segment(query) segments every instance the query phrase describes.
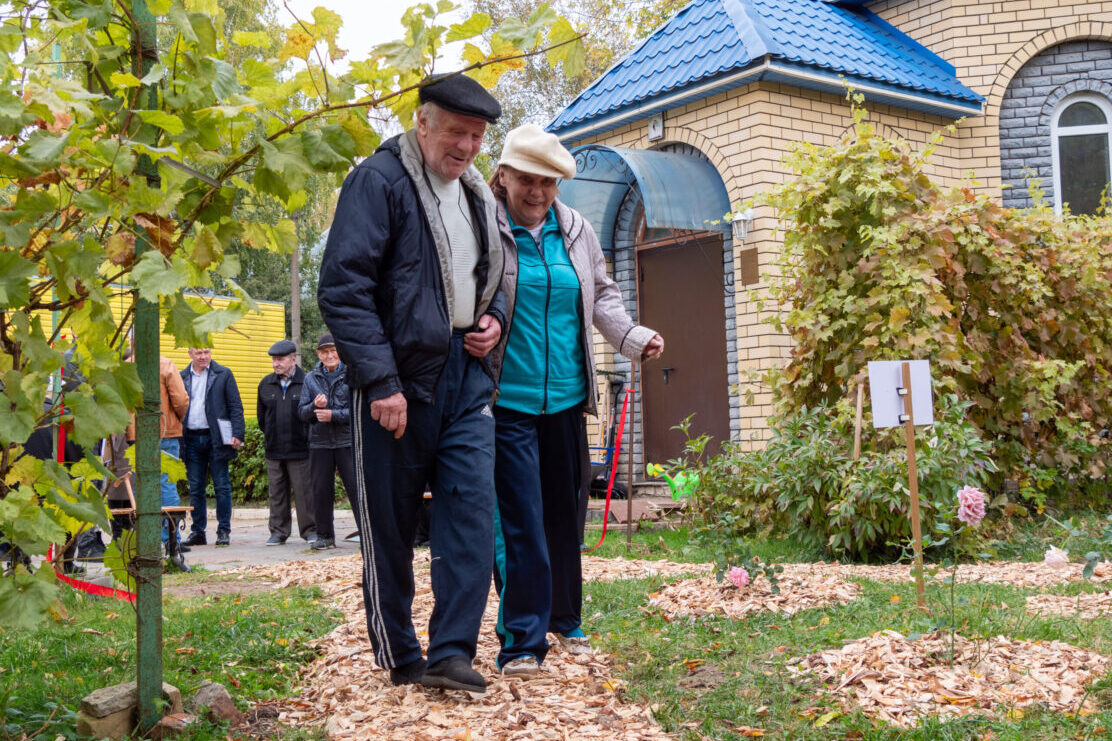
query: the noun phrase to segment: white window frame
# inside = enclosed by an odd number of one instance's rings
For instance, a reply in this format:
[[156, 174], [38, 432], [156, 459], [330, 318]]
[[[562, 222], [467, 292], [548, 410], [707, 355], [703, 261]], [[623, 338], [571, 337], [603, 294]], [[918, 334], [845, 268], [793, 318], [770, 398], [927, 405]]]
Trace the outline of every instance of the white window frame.
[[1060, 215], [1062, 211], [1062, 193], [1061, 172], [1059, 158], [1059, 119], [1066, 109], [1079, 102], [1088, 102], [1095, 105], [1104, 112], [1106, 124], [1064, 127], [1072, 135], [1104, 134], [1108, 137], [1109, 171], [1112, 174], [1112, 102], [1102, 95], [1090, 92], [1083, 92], [1067, 96], [1056, 106], [1051, 119], [1051, 146], [1054, 187], [1054, 205], [1055, 213]]

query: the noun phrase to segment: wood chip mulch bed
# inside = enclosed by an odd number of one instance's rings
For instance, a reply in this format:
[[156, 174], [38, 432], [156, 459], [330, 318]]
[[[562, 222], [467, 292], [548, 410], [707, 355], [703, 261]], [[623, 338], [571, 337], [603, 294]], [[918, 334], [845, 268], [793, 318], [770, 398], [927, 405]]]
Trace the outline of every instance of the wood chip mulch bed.
[[[548, 654], [539, 678], [503, 680], [494, 665], [498, 648], [494, 627], [498, 600], [492, 591], [480, 634], [476, 669], [489, 681], [486, 695], [429, 690], [416, 686], [392, 687], [387, 671], [376, 668], [366, 628], [361, 585], [361, 561], [358, 555], [330, 559], [253, 567], [240, 570], [245, 578], [264, 577], [277, 579], [275, 588], [290, 585], [318, 585], [328, 594], [333, 605], [344, 612], [346, 622], [316, 642], [322, 656], [301, 672], [302, 693], [284, 707], [279, 720], [290, 725], [322, 724], [331, 739], [384, 739], [414, 741], [509, 739], [527, 741], [561, 739], [650, 741], [672, 738], [658, 727], [648, 706], [632, 703], [623, 695], [621, 683], [613, 677], [608, 656], [570, 656], [556, 643]], [[415, 559], [416, 589], [414, 623], [423, 642], [432, 606], [427, 550], [421, 550]]]
[[810, 655], [788, 669], [795, 675], [817, 676], [846, 708], [860, 707], [866, 714], [898, 727], [913, 727], [928, 714], [949, 718], [967, 715], [1016, 715], [1031, 705], [1054, 711], [1092, 712], [1084, 687], [1091, 681], [1104, 676], [1112, 665], [1112, 659], [1056, 641], [1042, 642], [1016, 641], [1002, 636], [978, 641], [956, 637], [953, 666], [949, 663], [950, 635], [937, 633], [912, 640], [892, 631], [882, 631], [841, 647]]
[[774, 594], [768, 581], [762, 577], [755, 577], [746, 587], [738, 588], [728, 581], [718, 582], [714, 576], [701, 577], [672, 583], [649, 596], [647, 611], [657, 611], [670, 619], [686, 617], [724, 616], [737, 619], [755, 612], [766, 611], [786, 615], [792, 615], [803, 610], [850, 603], [858, 597], [860, 589], [857, 585], [837, 577], [820, 574], [788, 574], [784, 572], [778, 579], [779, 593]]
[[[960, 564], [957, 570], [957, 584], [972, 583], [999, 584], [1025, 588], [1037, 588], [1055, 586], [1083, 580], [1082, 572], [1085, 564], [1072, 563], [1057, 568], [1040, 562], [999, 562]], [[865, 578], [876, 581], [895, 582], [913, 581], [910, 564], [876, 565], [821, 563], [784, 564], [784, 575], [818, 575]], [[1112, 582], [1112, 562], [1102, 562], [1096, 566], [1091, 581], [1095, 583]], [[932, 565], [926, 564], [926, 580], [944, 581], [951, 573], [951, 569], [938, 568], [931, 577]]]
[[1026, 613], [1043, 617], [1052, 616], [1057, 616], [1089, 620], [1102, 617], [1112, 617], [1112, 591], [1103, 593], [1083, 594], [1073, 596], [1057, 595], [1035, 595], [1026, 597]]
[[610, 582], [608, 581], [643, 579], [660, 576], [671, 577], [694, 574], [699, 575], [712, 573], [713, 569], [711, 564], [678, 563], [665, 560], [649, 560], [618, 558], [605, 558], [584, 555], [582, 559], [583, 580], [588, 581]]

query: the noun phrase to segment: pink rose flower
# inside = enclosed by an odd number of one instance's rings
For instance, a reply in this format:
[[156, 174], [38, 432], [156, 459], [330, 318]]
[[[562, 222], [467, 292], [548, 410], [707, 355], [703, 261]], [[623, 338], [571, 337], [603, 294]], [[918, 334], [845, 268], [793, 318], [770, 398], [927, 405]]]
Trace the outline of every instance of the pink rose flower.
[[976, 527], [984, 518], [986, 511], [986, 497], [982, 491], [972, 486], [965, 486], [957, 492], [959, 504], [957, 515], [958, 520], [970, 527]]
[[732, 567], [728, 573], [728, 578], [737, 588], [744, 588], [750, 583], [750, 576], [747, 570], [742, 567]]
[[1048, 567], [1055, 568], [1062, 568], [1068, 566], [1070, 562], [1069, 558], [1068, 551], [1052, 546], [1046, 552], [1044, 556], [1044, 562]]

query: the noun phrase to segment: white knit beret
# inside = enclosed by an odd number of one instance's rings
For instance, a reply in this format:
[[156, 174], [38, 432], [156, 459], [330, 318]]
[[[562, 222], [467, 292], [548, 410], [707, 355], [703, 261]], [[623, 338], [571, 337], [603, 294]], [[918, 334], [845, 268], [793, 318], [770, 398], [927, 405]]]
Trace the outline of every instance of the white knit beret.
[[508, 166], [520, 171], [540, 176], [570, 179], [574, 178], [576, 171], [575, 161], [573, 157], [554, 134], [548, 133], [535, 124], [526, 124], [514, 129], [506, 136], [499, 164]]

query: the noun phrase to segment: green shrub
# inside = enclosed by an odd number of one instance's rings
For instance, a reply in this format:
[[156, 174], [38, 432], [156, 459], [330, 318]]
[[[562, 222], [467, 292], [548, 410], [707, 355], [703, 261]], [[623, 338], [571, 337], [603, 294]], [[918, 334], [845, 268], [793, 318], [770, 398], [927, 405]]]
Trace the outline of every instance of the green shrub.
[[[900, 552], [911, 536], [906, 445], [903, 428], [866, 432], [861, 458], [852, 460], [854, 410], [844, 401], [834, 406], [805, 407], [774, 420], [773, 435], [763, 450], [743, 452], [733, 443], [724, 444], [722, 453], [710, 457], [706, 453], [707, 436], [687, 440], [684, 460], [671, 462], [672, 470], [686, 470], [699, 476], [699, 483], [690, 499], [688, 511], [697, 540], [706, 547], [718, 542], [725, 550], [737, 537], [765, 535], [774, 529], [794, 536], [805, 545], [837, 557], [890, 558]], [[923, 531], [930, 533], [938, 516], [949, 517], [956, 491], [966, 484], [981, 488], [996, 469], [989, 455], [990, 447], [967, 417], [971, 405], [948, 393], [935, 400], [935, 425], [916, 429], [916, 452]]]
[[707, 448], [712, 442], [711, 436], [704, 434], [692, 439], [689, 434], [692, 417], [688, 417], [676, 428], [688, 435], [685, 445], [683, 458], [669, 462], [668, 469], [674, 472], [683, 471], [696, 475], [698, 483], [687, 502], [685, 515], [695, 530], [709, 529], [725, 537], [742, 536], [764, 537], [784, 523], [785, 519], [776, 506], [776, 492], [768, 480], [762, 477], [762, 470], [766, 463], [764, 451], [744, 451], [737, 442], [723, 441], [720, 453], [710, 455]]
[[832, 147], [799, 144], [787, 163], [796, 175], [764, 198], [784, 221], [784, 247], [770, 281], [770, 294], [780, 309], [769, 319], [793, 340], [790, 362], [770, 377], [780, 413], [793, 414], [845, 399], [868, 360], [930, 358], [936, 388], [973, 403], [967, 413], [990, 445], [1000, 472], [994, 483], [999, 489], [1003, 476], [1019, 482], [1019, 494], [1041, 506], [1047, 495], [1082, 477], [1101, 477], [1112, 460], [1112, 444], [1097, 434], [1112, 421], [1112, 396], [1106, 392], [1112, 375], [1112, 218], [1059, 215], [1040, 197], [1032, 210], [1003, 209], [986, 193], [975, 192], [972, 187], [943, 189], [926, 177], [927, 161], [940, 136], [921, 154], [905, 142], [880, 137], [856, 106], [854, 133]]
[[265, 504], [268, 500], [268, 479], [266, 461], [264, 436], [256, 420], [247, 420], [245, 440], [236, 457], [231, 461], [229, 469], [232, 488], [233, 500], [237, 503], [260, 502]]
[[[834, 556], [891, 556], [911, 538], [906, 440], [903, 428], [869, 431], [859, 460], [852, 460], [853, 414], [847, 402], [835, 408], [803, 409], [779, 420], [774, 436], [765, 451], [769, 484], [777, 490], [777, 507], [786, 513], [789, 531], [803, 540], [821, 546]], [[935, 425], [916, 430], [916, 455], [923, 532], [931, 532], [938, 517], [948, 518], [956, 491], [967, 484], [984, 489], [988, 478], [996, 469], [990, 457], [991, 448], [967, 417], [971, 405], [948, 393], [935, 400]]]

